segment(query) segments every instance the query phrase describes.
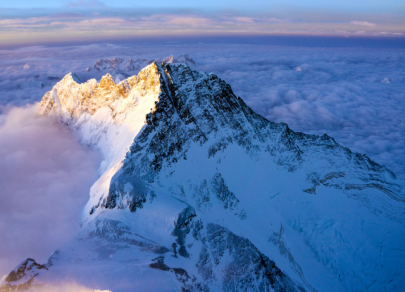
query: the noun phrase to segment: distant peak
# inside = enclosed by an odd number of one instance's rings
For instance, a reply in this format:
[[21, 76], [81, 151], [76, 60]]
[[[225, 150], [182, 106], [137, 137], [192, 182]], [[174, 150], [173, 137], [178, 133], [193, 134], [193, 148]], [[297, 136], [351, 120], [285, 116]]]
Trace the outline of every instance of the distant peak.
[[135, 72], [140, 70], [146, 66], [154, 62], [159, 63], [179, 63], [184, 64], [188, 66], [195, 66], [196, 64], [194, 60], [187, 54], [182, 55], [176, 55], [178, 56], [171, 55], [167, 57], [162, 59], [158, 58], [152, 59], [119, 58], [101, 59], [97, 60], [93, 66], [84, 70], [86, 72], [94, 70], [101, 72], [110, 72], [113, 74], [127, 74], [127, 77], [129, 72]]
[[390, 84], [391, 82], [392, 81], [388, 78], [384, 78], [381, 82], [381, 83]]
[[78, 76], [74, 73], [71, 73], [72, 78], [76, 83], [81, 84], [82, 82]]
[[162, 61], [165, 63], [173, 63], [174, 56], [172, 55], [167, 57]]
[[78, 76], [74, 73], [71, 72], [66, 75], [65, 76], [61, 81], [62, 82], [67, 82], [65, 81], [69, 82], [73, 81], [78, 84], [81, 84], [82, 82]]
[[184, 64], [190, 66], [195, 66], [196, 64], [194, 60], [187, 54], [183, 54], [185, 55], [180, 55], [176, 57], [172, 56], [174, 55], [168, 57], [163, 61], [166, 63], [179, 63]]

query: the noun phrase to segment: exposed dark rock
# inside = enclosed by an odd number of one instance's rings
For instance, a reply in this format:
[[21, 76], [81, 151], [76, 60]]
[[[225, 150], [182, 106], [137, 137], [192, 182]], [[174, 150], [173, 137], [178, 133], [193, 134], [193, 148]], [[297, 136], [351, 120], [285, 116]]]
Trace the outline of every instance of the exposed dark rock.
[[191, 223], [194, 217], [196, 217], [196, 213], [193, 207], [187, 207], [180, 213], [176, 223], [175, 221], [175, 227], [172, 234], [173, 236], [177, 237], [176, 243], [180, 246], [178, 251], [179, 255], [188, 258], [189, 256], [185, 245], [185, 241], [186, 235], [190, 232], [191, 228]]
[[33, 283], [35, 277], [37, 277], [41, 270], [48, 270], [48, 266], [44, 265], [38, 264], [34, 259], [28, 258], [17, 267], [16, 269], [9, 273], [5, 280], [7, 284], [0, 287], [0, 292], [13, 291], [23, 291], [28, 289]]

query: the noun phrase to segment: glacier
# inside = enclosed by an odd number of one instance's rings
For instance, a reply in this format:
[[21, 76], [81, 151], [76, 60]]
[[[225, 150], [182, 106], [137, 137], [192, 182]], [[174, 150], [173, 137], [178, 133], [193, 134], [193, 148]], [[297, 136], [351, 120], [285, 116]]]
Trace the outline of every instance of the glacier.
[[81, 232], [48, 258], [38, 262], [30, 258], [20, 264], [0, 282], [0, 292], [72, 281], [93, 289], [123, 291], [401, 291], [405, 283], [405, 235], [403, 225], [405, 213], [404, 182], [385, 167], [336, 143], [334, 139], [326, 134], [320, 136], [294, 132], [284, 123], [274, 123], [257, 114], [232, 92], [231, 87], [215, 75], [196, 71], [184, 64], [152, 62], [136, 75], [118, 82], [108, 73], [97, 83], [95, 78], [83, 83], [75, 74], [68, 74], [45, 94], [40, 104], [42, 113], [53, 117], [71, 129], [82, 143], [100, 152], [103, 156], [98, 179], [90, 189], [90, 198], [83, 211]]

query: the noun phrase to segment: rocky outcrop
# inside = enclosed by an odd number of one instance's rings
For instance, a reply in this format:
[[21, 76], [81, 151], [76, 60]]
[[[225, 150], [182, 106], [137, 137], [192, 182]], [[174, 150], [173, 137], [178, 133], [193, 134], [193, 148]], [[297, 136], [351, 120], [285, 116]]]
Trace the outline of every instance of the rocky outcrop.
[[7, 276], [4, 280], [6, 284], [0, 287], [0, 292], [13, 291], [23, 291], [31, 287], [33, 283], [36, 276], [38, 276], [41, 270], [48, 270], [49, 265], [42, 265], [37, 263], [34, 259], [28, 258], [7, 275]]

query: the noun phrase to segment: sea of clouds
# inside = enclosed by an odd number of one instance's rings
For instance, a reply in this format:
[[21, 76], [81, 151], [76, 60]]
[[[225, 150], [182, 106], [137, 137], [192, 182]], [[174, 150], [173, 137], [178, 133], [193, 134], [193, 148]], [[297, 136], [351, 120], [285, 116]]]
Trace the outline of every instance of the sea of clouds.
[[0, 275], [5, 273], [27, 257], [42, 259], [73, 235], [78, 228], [80, 211], [87, 199], [90, 185], [94, 181], [100, 161], [99, 155], [79, 144], [75, 137], [64, 128], [48, 118], [37, 116], [34, 104], [67, 73], [73, 72], [85, 78], [84, 69], [92, 66], [99, 58], [125, 57], [155, 59], [171, 55], [188, 54], [196, 61], [195, 69], [216, 74], [230, 84], [235, 94], [243, 99], [257, 112], [273, 122], [285, 122], [295, 131], [317, 134], [327, 133], [338, 142], [354, 151], [366, 154], [377, 163], [385, 165], [399, 177], [405, 178], [405, 49], [394, 49], [287, 47], [255, 44], [151, 43], [115, 44], [52, 47], [33, 47], [0, 51], [0, 200], [0, 241], [2, 245], [0, 252]]

